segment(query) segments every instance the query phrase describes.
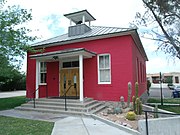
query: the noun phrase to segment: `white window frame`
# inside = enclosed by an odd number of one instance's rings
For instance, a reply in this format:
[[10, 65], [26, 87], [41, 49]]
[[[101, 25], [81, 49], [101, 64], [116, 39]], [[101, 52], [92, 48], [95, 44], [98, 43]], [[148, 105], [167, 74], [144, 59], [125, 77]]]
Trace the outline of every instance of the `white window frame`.
[[[99, 54], [97, 57], [98, 60], [97, 60], [98, 74], [98, 84], [111, 84], [111, 57], [112, 56], [108, 53], [104, 54]], [[99, 65], [100, 67], [99, 62], [99, 57], [101, 56], [105, 56], [108, 55], [109, 57], [109, 69], [108, 70], [110, 71], [109, 75], [110, 73], [110, 81], [108, 82], [101, 82], [100, 79], [100, 70]]]
[[[46, 82], [41, 82], [41, 73], [46, 73], [44, 74], [46, 74], [46, 79], [47, 79], [47, 66], [47, 62], [39, 62], [39, 85], [46, 85], [47, 83], [47, 81], [48, 80], [45, 80]], [[41, 63], [46, 63], [46, 71], [44, 71], [42, 72], [41, 69]]]

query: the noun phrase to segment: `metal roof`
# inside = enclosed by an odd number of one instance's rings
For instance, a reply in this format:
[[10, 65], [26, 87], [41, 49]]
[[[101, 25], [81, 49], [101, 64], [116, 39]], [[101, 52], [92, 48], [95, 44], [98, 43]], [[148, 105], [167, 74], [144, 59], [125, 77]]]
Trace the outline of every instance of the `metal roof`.
[[36, 47], [45, 45], [50, 44], [58, 43], [63, 42], [63, 43], [69, 41], [76, 40], [84, 38], [87, 38], [99, 36], [111, 34], [120, 33], [126, 32], [131, 30], [135, 30], [134, 29], [126, 28], [110, 27], [94, 26], [89, 27], [91, 28], [91, 30], [82, 35], [73, 36], [69, 37], [68, 34], [64, 34], [56, 37], [45, 40], [31, 45], [32, 46]]
[[148, 58], [146, 54], [140, 39], [138, 33], [137, 34], [137, 29], [126, 28], [112, 27], [94, 26], [90, 26], [91, 30], [81, 35], [78, 35], [69, 37], [68, 34], [64, 34], [56, 37], [45, 40], [31, 45], [33, 47], [38, 48], [54, 46], [59, 45], [71, 44], [72, 43], [82, 42], [99, 39], [114, 37], [118, 36], [131, 35], [137, 47], [144, 58], [148, 61]]

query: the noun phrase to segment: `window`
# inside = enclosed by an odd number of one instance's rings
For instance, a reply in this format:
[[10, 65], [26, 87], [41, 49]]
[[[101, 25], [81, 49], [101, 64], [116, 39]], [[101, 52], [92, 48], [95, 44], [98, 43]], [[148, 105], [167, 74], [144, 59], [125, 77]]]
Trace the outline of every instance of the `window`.
[[41, 83], [46, 83], [46, 75], [47, 71], [46, 62], [40, 62], [40, 83], [43, 84]]
[[111, 82], [111, 72], [110, 68], [111, 70], [110, 65], [110, 56], [109, 54], [105, 54], [103, 55], [99, 55], [98, 58], [98, 83], [101, 84], [110, 84]]
[[71, 61], [69, 62], [63, 62], [63, 68], [68, 68], [75, 67], [79, 67], [79, 61]]
[[179, 77], [177, 76], [175, 76], [175, 83], [179, 83]]

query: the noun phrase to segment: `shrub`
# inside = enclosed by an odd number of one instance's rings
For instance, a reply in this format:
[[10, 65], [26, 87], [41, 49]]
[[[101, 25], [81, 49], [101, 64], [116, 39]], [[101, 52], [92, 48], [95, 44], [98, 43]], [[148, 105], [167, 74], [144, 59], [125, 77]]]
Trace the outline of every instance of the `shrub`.
[[135, 120], [136, 119], [136, 115], [133, 111], [129, 111], [126, 115], [126, 119], [131, 120]]

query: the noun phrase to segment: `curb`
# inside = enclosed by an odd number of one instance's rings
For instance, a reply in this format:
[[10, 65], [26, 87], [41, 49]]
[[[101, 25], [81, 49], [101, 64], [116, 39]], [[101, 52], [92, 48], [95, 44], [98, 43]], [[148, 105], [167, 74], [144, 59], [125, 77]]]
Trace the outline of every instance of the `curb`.
[[96, 119], [109, 125], [119, 129], [127, 132], [133, 135], [140, 135], [140, 132], [137, 131], [123, 126], [113, 122], [100, 117], [94, 114], [91, 114], [91, 117], [94, 119]]

